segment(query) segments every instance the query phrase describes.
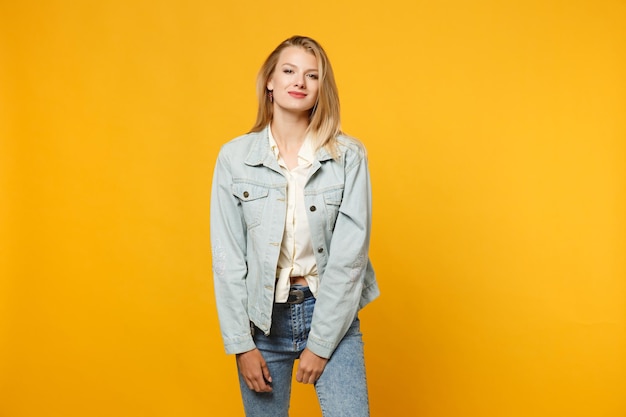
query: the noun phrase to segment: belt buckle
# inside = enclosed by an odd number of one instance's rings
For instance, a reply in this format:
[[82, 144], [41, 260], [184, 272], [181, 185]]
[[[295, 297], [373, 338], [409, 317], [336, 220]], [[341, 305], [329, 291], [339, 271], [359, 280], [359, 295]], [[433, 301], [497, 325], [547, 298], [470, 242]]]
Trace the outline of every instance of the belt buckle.
[[292, 304], [299, 304], [303, 302], [305, 298], [304, 291], [297, 289], [293, 289], [295, 290], [290, 290], [289, 295], [287, 301], [287, 303]]

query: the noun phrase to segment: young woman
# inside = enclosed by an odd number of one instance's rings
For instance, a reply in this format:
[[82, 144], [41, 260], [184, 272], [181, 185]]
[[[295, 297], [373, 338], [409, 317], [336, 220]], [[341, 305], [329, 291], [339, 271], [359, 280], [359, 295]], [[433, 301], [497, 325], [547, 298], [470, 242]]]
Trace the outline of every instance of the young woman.
[[221, 329], [226, 352], [236, 356], [243, 401], [247, 416], [283, 417], [288, 415], [294, 361], [299, 358], [296, 376], [298, 383], [314, 384], [324, 417], [343, 416], [365, 417], [369, 415], [362, 337], [357, 312], [379, 295], [379, 291], [368, 255], [371, 219], [371, 190], [365, 150], [359, 142], [340, 133], [338, 94], [330, 62], [321, 46], [309, 37], [295, 36], [283, 41], [269, 56], [258, 74], [257, 87], [259, 103], [257, 120], [251, 132], [226, 143], [219, 153], [214, 174], [211, 201], [211, 235], [216, 298]]

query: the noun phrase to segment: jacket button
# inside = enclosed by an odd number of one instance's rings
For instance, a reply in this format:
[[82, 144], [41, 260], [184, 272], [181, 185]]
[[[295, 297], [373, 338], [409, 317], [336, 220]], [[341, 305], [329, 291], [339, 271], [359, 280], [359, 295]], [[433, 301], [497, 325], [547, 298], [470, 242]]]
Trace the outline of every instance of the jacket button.
[[321, 247], [317, 249], [318, 253], [323, 253], [324, 251], [325, 250]]
[[249, 197], [249, 193], [248, 191], [244, 191], [243, 195], [246, 199], [247, 198]]
[[316, 211], [316, 207], [315, 206], [311, 206], [310, 209], [311, 213], [312, 212]]

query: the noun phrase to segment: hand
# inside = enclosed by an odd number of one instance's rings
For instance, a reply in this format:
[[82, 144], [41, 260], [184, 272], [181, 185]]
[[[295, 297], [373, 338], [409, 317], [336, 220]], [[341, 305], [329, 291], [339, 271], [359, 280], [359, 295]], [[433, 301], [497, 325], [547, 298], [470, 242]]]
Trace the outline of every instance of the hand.
[[308, 348], [305, 348], [300, 357], [298, 368], [296, 375], [296, 381], [307, 384], [312, 384], [316, 382], [322, 374], [327, 363], [328, 359], [319, 356], [310, 351]]
[[256, 348], [250, 351], [235, 355], [240, 372], [248, 388], [256, 392], [272, 392], [271, 382], [272, 380], [269, 370], [263, 357], [259, 350]]

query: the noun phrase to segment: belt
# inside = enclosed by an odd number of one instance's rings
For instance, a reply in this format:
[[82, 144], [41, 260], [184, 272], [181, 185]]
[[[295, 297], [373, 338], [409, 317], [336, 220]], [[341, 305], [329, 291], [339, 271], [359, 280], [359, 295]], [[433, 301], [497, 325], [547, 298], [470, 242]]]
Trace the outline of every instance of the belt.
[[304, 302], [304, 300], [313, 297], [313, 293], [311, 291], [308, 287], [301, 288], [303, 289], [293, 288], [290, 290], [288, 298], [286, 302], [288, 304], [299, 304]]

